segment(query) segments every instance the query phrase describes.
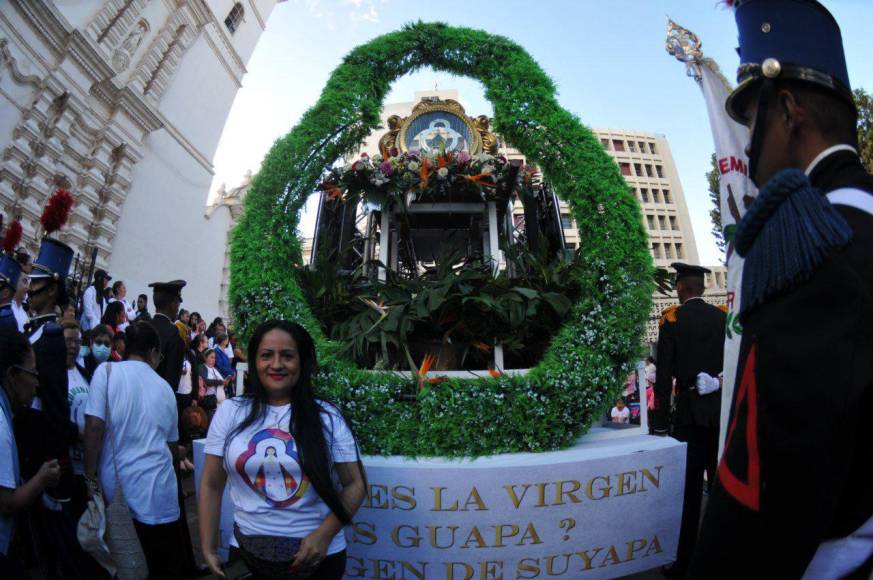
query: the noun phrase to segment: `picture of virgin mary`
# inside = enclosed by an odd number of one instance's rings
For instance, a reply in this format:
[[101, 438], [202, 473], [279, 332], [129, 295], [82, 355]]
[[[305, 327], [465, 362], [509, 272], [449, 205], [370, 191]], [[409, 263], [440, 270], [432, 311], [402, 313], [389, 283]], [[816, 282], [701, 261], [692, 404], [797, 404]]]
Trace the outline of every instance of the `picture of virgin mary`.
[[255, 487], [266, 497], [277, 502], [284, 501], [295, 492], [298, 486], [296, 479], [278, 460], [276, 448], [269, 445], [264, 452], [264, 458], [255, 478]]
[[308, 489], [308, 479], [301, 469], [297, 452], [291, 434], [277, 429], [273, 428], [259, 431], [250, 440], [245, 451], [238, 456], [235, 462], [236, 471], [247, 485], [272, 507], [288, 507], [303, 497]]

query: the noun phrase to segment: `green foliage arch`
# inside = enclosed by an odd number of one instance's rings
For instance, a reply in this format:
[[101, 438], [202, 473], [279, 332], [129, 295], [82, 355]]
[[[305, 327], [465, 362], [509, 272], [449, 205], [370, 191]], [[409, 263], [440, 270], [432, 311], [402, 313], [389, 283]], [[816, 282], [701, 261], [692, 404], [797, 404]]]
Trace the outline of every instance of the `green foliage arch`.
[[[525, 50], [506, 38], [471, 29], [419, 22], [375, 39], [351, 51], [332, 74], [317, 103], [305, 113], [297, 126], [274, 144], [253, 180], [244, 205], [244, 212], [232, 235], [230, 303], [241, 337], [248, 337], [259, 322], [272, 318], [296, 320], [308, 328], [317, 342], [321, 370], [316, 381], [321, 393], [338, 403], [354, 427], [364, 453], [428, 456], [484, 455], [504, 452], [553, 450], [571, 445], [617, 395], [638, 356], [651, 303], [652, 267], [639, 206], [615, 165], [592, 132], [555, 100], [555, 85]], [[494, 109], [494, 130], [540, 167], [559, 195], [569, 203], [582, 240], [578, 272], [586, 297], [574, 306], [567, 323], [556, 334], [541, 363], [524, 376], [475, 379], [453, 379], [421, 393], [416, 403], [399, 401], [409, 378], [359, 369], [341, 354], [339, 345], [326, 339], [298, 284], [293, 268], [301, 265], [301, 244], [296, 231], [299, 211], [316, 186], [325, 168], [342, 156], [355, 152], [372, 130], [379, 127], [382, 103], [394, 79], [427, 65], [435, 69], [480, 80]]]

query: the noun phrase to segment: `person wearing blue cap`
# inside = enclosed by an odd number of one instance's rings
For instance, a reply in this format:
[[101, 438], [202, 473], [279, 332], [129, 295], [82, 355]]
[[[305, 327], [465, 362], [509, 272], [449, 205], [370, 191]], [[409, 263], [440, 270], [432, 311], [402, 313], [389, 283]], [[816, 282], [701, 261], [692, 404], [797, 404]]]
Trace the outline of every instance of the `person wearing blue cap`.
[[58, 571], [65, 577], [86, 577], [80, 564], [84, 555], [76, 540], [75, 531], [75, 516], [71, 502], [75, 481], [70, 455], [70, 446], [77, 441], [78, 428], [70, 420], [66, 363], [66, 345], [62, 327], [58, 322], [58, 311], [67, 304], [66, 281], [74, 254], [73, 249], [58, 240], [46, 237], [42, 241], [38, 255], [32, 265], [28, 295], [32, 317], [25, 330], [34, 351], [39, 382], [34, 407], [16, 416], [16, 437], [23, 452], [21, 458], [21, 471], [25, 478], [33, 476], [45, 460], [57, 460], [60, 467], [60, 478], [57, 487], [46, 490], [40, 505], [36, 506], [34, 529], [39, 541], [41, 559], [51, 570]]
[[15, 259], [7, 255], [2, 255], [0, 258], [0, 332], [18, 332], [18, 323], [12, 307], [12, 302], [18, 287], [19, 280], [21, 273], [21, 266]]
[[750, 173], [761, 190], [736, 231], [736, 251], [745, 258], [740, 316], [744, 329], [724, 449], [689, 573], [691, 578], [736, 577], [751, 572], [760, 577], [867, 578], [873, 569], [873, 494], [869, 493], [873, 472], [873, 380], [869, 368], [873, 355], [873, 178], [865, 171], [858, 156], [857, 122], [838, 23], [819, 2], [812, 0], [734, 0], [741, 56], [737, 87], [726, 103], [729, 115], [751, 128]]

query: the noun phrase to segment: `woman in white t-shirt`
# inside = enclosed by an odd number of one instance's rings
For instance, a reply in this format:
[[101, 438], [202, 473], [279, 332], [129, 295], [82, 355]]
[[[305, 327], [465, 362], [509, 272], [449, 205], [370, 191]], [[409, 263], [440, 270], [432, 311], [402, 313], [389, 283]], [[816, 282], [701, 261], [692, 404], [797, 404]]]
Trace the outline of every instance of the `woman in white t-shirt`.
[[181, 578], [185, 553], [179, 538], [183, 532], [177, 495], [177, 482], [173, 468], [178, 438], [176, 403], [172, 388], [154, 370], [161, 360], [160, 339], [154, 327], [149, 322], [137, 321], [127, 328], [126, 361], [102, 363], [94, 372], [85, 411], [85, 477], [90, 496], [101, 488], [107, 505], [112, 502], [118, 483], [130, 510], [136, 532], [148, 565], [150, 578]]
[[249, 362], [254, 366], [247, 379], [247, 395], [229, 400], [219, 407], [211, 423], [205, 448], [206, 456], [200, 488], [199, 515], [201, 546], [206, 563], [217, 577], [224, 578], [216, 547], [221, 499], [227, 482], [234, 507], [235, 531], [230, 554], [231, 560], [241, 558], [250, 564], [253, 553], [246, 550], [247, 539], [253, 535], [273, 536], [276, 543], [289, 542], [288, 538], [301, 539], [300, 546], [292, 560], [278, 563], [310, 577], [329, 580], [342, 578], [346, 559], [343, 526], [348, 525], [364, 498], [366, 483], [354, 436], [338, 408], [314, 396], [312, 378], [316, 363], [315, 348], [311, 337], [303, 327], [291, 322], [274, 320], [262, 324], [256, 329], [248, 345]]

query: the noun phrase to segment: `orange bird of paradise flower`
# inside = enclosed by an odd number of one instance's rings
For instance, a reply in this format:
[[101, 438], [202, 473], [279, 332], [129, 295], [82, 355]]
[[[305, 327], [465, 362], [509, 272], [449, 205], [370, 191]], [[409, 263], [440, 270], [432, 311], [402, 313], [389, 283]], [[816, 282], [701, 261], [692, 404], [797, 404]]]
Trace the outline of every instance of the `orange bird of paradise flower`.
[[500, 378], [504, 374], [493, 366], [489, 366], [488, 371], [490, 376], [494, 378]]
[[491, 174], [487, 173], [482, 173], [475, 175], [464, 175], [463, 177], [469, 181], [470, 181], [484, 187], [496, 187], [496, 184], [490, 182], [485, 180], [486, 177], [491, 177]]
[[418, 377], [419, 389], [423, 389], [425, 382], [431, 385], [439, 384], [447, 380], [447, 377], [442, 376], [442, 377], [427, 378], [427, 375], [430, 369], [436, 361], [436, 358], [432, 353], [426, 354], [418, 371]]

